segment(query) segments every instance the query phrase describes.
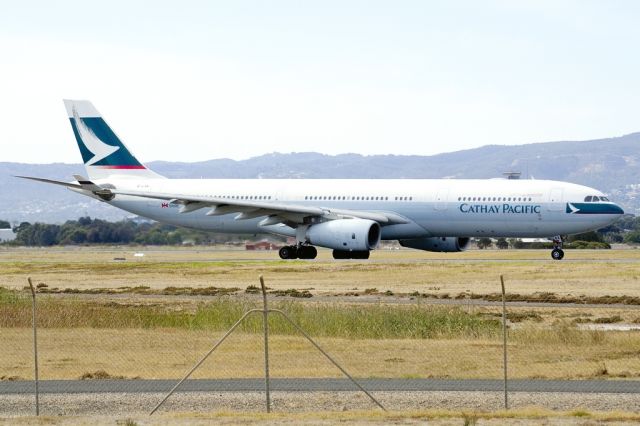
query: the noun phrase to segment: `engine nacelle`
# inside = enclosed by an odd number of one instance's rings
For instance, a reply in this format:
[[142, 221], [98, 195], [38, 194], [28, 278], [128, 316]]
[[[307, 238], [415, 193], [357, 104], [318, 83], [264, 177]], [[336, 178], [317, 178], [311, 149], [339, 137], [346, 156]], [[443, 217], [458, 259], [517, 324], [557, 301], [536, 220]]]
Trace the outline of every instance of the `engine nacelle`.
[[376, 248], [379, 243], [381, 236], [381, 232], [380, 225], [376, 222], [371, 220], [357, 219], [343, 219], [333, 220], [311, 225], [306, 232], [306, 238], [309, 243], [320, 246], [337, 250], [350, 251], [368, 251]]
[[430, 238], [425, 238], [405, 240], [399, 240], [400, 246], [416, 249], [434, 252], [458, 252], [466, 250], [471, 239], [467, 237], [428, 237]]

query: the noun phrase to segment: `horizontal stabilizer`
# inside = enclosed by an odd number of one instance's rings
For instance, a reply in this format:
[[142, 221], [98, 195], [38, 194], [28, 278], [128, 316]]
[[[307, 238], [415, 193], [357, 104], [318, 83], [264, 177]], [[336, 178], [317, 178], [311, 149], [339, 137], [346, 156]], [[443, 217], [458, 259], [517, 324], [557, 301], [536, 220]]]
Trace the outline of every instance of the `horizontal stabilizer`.
[[84, 189], [83, 186], [77, 183], [66, 182], [48, 179], [35, 177], [23, 176], [13, 176], [15, 177], [25, 179], [42, 182], [47, 183], [54, 184], [71, 188], [80, 189]]

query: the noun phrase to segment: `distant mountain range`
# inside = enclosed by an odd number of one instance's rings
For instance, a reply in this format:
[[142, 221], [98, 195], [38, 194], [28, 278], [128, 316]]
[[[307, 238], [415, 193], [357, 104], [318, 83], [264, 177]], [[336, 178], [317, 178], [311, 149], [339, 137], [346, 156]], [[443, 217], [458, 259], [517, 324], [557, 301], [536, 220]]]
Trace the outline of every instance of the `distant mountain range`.
[[[405, 178], [495, 178], [507, 171], [520, 171], [523, 178], [549, 179], [573, 182], [597, 188], [608, 194], [629, 213], [640, 214], [640, 132], [619, 137], [595, 140], [539, 143], [511, 146], [490, 145], [479, 148], [431, 156], [408, 156], [386, 155], [364, 156], [358, 154], [326, 155], [312, 152], [284, 154], [274, 153], [239, 161], [221, 159], [190, 163], [155, 161], [146, 165], [161, 174], [173, 178]], [[25, 175], [67, 180], [72, 180], [72, 174], [85, 174], [82, 164], [28, 164], [0, 162], [0, 218], [12, 222], [26, 221], [56, 223], [86, 215], [112, 220], [124, 219], [130, 214], [64, 189], [14, 178], [13, 175]]]

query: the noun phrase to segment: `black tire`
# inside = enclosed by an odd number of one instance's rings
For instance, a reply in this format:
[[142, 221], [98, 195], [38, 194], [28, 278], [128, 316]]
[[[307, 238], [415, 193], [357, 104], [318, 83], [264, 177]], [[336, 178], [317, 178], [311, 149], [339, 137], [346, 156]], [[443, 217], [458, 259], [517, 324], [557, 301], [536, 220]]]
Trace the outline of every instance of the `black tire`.
[[303, 245], [303, 246], [299, 247], [298, 252], [298, 257], [301, 259], [315, 259], [317, 255], [317, 251], [316, 247]]
[[317, 256], [317, 250], [316, 248], [312, 246], [308, 246], [308, 255], [307, 259], [315, 259]]
[[293, 246], [285, 246], [281, 248], [280, 247], [279, 254], [280, 258], [286, 260], [292, 259], [296, 259], [298, 257], [297, 254], [297, 248]]
[[552, 250], [551, 255], [552, 259], [557, 260], [562, 260], [564, 256], [564, 251], [561, 249], [557, 248]]
[[358, 251], [356, 252], [352, 252], [352, 258], [357, 259], [368, 259], [370, 254], [370, 251]]
[[346, 259], [350, 258], [350, 254], [348, 251], [338, 250], [333, 250], [333, 258], [336, 259]]
[[334, 259], [368, 259], [370, 252], [366, 250], [364, 251], [349, 251], [337, 250], [333, 250], [333, 255]]

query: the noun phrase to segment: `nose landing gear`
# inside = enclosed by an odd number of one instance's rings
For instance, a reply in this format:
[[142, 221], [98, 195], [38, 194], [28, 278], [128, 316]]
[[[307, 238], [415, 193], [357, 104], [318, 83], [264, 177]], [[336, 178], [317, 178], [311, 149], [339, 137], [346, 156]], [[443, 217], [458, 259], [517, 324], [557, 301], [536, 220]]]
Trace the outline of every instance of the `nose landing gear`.
[[562, 236], [557, 236], [553, 237], [553, 248], [551, 254], [552, 259], [557, 260], [562, 260], [564, 257], [564, 252], [562, 248], [564, 239]]

